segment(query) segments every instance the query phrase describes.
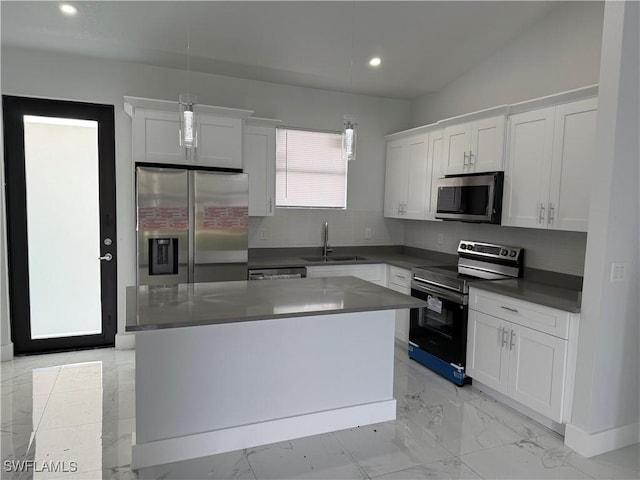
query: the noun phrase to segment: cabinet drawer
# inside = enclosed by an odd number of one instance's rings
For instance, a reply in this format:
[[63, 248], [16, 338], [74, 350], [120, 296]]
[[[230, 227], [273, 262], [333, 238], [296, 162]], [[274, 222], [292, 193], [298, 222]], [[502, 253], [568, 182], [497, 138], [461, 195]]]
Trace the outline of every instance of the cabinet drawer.
[[395, 285], [406, 288], [410, 287], [411, 279], [411, 272], [408, 270], [393, 266], [389, 266], [389, 285]]
[[470, 308], [474, 310], [524, 326], [541, 332], [550, 334], [560, 338], [568, 339], [570, 313], [548, 307], [502, 295], [471, 289], [470, 294]]

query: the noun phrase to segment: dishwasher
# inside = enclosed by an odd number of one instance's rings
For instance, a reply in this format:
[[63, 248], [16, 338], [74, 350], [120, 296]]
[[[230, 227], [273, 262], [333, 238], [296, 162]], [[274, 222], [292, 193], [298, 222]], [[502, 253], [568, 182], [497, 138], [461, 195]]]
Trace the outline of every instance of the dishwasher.
[[249, 281], [258, 280], [290, 279], [305, 278], [306, 276], [306, 267], [285, 267], [281, 268], [249, 269]]

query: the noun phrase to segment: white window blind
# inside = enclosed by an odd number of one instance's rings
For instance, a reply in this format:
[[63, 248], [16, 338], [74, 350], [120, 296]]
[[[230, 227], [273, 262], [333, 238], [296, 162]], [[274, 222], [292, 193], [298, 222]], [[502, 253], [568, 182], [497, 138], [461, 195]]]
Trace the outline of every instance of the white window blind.
[[342, 150], [342, 135], [338, 132], [327, 132], [303, 130], [278, 127], [276, 141], [276, 207], [346, 208], [347, 162]]

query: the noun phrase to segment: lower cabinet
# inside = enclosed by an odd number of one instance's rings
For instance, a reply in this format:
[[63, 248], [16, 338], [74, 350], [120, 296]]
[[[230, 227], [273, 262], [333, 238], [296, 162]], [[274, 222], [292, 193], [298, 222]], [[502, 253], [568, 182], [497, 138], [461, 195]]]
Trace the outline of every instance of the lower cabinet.
[[367, 264], [362, 265], [312, 266], [307, 266], [307, 277], [312, 278], [329, 277], [352, 276], [369, 281], [378, 285], [387, 287], [387, 264]]
[[[389, 266], [388, 275], [388, 281], [387, 288], [406, 295], [411, 295], [410, 281], [411, 283], [411, 271], [394, 266]], [[395, 337], [404, 344], [408, 343], [409, 337], [409, 332], [410, 310], [408, 309], [396, 310], [396, 322]]]
[[[470, 289], [469, 327], [467, 349], [467, 374], [475, 380], [505, 395], [540, 414], [558, 423], [564, 423], [569, 420], [575, 364], [575, 347], [577, 331], [577, 320], [576, 315], [486, 292]], [[560, 326], [557, 332], [567, 332], [564, 338], [531, 328], [542, 318], [556, 318]], [[481, 307], [498, 303], [503, 299], [505, 315], [495, 316], [495, 309]], [[566, 320], [568, 329], [562, 328]]]

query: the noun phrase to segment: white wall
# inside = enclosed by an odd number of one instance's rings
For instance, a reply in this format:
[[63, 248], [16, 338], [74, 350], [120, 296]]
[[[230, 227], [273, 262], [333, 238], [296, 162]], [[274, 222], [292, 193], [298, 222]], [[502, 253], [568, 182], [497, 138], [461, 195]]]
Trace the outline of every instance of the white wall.
[[[327, 217], [332, 224], [337, 244], [361, 242], [360, 232], [350, 228], [355, 219], [363, 217], [376, 235], [370, 244], [392, 244], [402, 241], [402, 226], [382, 219], [384, 172], [384, 135], [409, 127], [410, 106], [408, 101], [354, 95], [192, 72], [190, 77], [191, 91], [199, 96], [199, 103], [254, 110], [256, 116], [281, 119], [284, 125], [341, 130], [344, 113], [355, 114], [360, 127], [357, 160], [349, 164], [348, 209], [360, 213], [344, 212], [326, 213], [319, 210], [302, 213], [279, 212], [277, 216], [263, 221], [252, 219], [249, 226], [253, 231], [258, 224], [267, 229], [272, 240], [257, 245], [252, 231], [251, 246], [274, 246], [274, 239], [293, 245], [299, 238], [310, 244], [321, 245], [321, 237], [315, 231]], [[119, 332], [123, 332], [124, 312], [124, 287], [135, 283], [134, 181], [131, 160], [131, 119], [123, 112], [123, 96], [127, 95], [159, 99], [174, 100], [186, 88], [187, 72], [139, 64], [68, 55], [2, 46], [2, 93], [29, 96], [37, 96], [113, 104], [115, 109], [118, 252], [118, 292]], [[280, 225], [289, 214], [296, 220], [284, 232]]]
[[439, 91], [416, 99], [412, 105], [412, 122], [414, 126], [426, 124], [442, 119], [499, 105], [513, 103], [590, 85], [598, 82], [603, 12], [603, 4], [599, 2], [569, 2], [553, 10], [550, 14], [479, 65], [471, 66], [469, 71]]
[[[640, 198], [639, 194], [640, 164], [640, 147], [638, 137], [640, 130], [640, 3], [630, 2], [608, 2], [605, 9], [596, 140], [596, 163], [592, 188], [578, 352], [573, 415], [566, 433], [566, 444], [586, 457], [640, 441], [640, 358], [638, 349], [640, 329], [639, 279], [640, 257]], [[610, 274], [613, 262], [625, 263], [627, 272], [626, 281], [611, 283]]]
[[[9, 314], [9, 302], [7, 260], [6, 261], [7, 250], [5, 212], [5, 192], [4, 169], [4, 148], [0, 148], [0, 153], [0, 361], [8, 360], [13, 357], [13, 345], [11, 341]], [[2, 107], [0, 104], [0, 144], [3, 144], [3, 120]]]

